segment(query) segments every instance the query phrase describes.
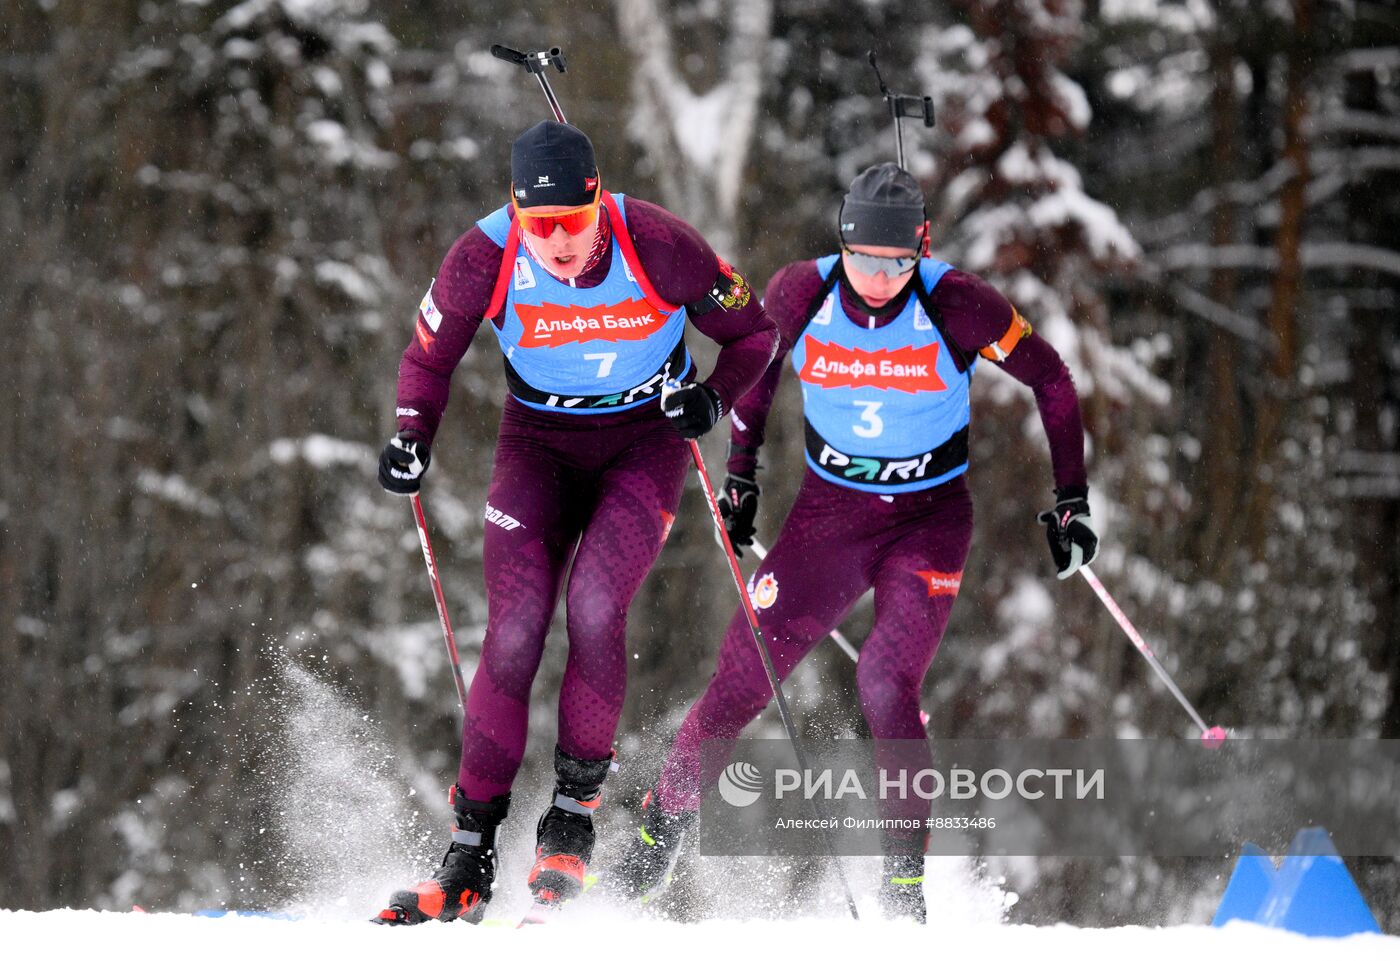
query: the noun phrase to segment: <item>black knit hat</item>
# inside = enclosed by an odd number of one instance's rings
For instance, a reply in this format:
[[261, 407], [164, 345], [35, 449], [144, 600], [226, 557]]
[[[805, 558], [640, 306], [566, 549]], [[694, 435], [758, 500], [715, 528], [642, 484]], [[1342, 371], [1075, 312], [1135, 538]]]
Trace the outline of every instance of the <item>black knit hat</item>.
[[521, 207], [552, 205], [567, 206], [580, 206], [593, 200], [598, 186], [598, 171], [592, 142], [577, 127], [552, 121], [542, 121], [520, 135], [512, 145], [511, 174], [513, 196]]
[[917, 250], [922, 247], [924, 226], [927, 219], [922, 191], [916, 179], [895, 163], [885, 162], [866, 169], [853, 180], [843, 202], [839, 222], [843, 244], [896, 247]]

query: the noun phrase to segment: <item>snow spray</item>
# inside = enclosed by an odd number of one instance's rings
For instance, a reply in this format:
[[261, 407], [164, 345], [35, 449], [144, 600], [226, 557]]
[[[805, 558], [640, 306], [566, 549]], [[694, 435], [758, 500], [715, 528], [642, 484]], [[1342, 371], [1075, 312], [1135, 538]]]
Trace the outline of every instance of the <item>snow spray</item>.
[[248, 692], [257, 702], [243, 736], [261, 804], [257, 835], [266, 842], [266, 857], [279, 884], [278, 893], [290, 903], [260, 906], [326, 917], [363, 918], [373, 897], [422, 872], [439, 852], [445, 832], [423, 814], [396, 763], [396, 753], [376, 723], [313, 667], [294, 662], [285, 649], [278, 649], [269, 675], [254, 682]]

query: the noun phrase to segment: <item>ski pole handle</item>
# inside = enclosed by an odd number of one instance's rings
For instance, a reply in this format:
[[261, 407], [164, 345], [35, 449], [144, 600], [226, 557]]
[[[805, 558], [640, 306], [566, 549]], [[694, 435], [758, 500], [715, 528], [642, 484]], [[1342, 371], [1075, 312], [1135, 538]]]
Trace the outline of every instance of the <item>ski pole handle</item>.
[[415, 493], [410, 496], [417, 532], [430, 579], [437, 611], [462, 710], [465, 716], [467, 705], [467, 692], [455, 642], [455, 637], [448, 615], [434, 554], [430, 543], [426, 521], [419, 494]]
[[893, 123], [896, 140], [896, 151], [899, 168], [907, 169], [905, 156], [904, 141], [901, 124], [901, 118], [922, 119], [925, 128], [932, 128], [935, 124], [935, 113], [933, 101], [930, 96], [920, 97], [895, 93], [888, 88], [879, 69], [875, 52], [871, 49], [866, 56], [876, 75], [880, 90], [888, 106]]
[[552, 66], [561, 73], [566, 72], [566, 62], [561, 48], [556, 46], [544, 51], [526, 53], [498, 44], [493, 44], [490, 48], [490, 53], [497, 58], [520, 66], [537, 79], [548, 102], [555, 119], [560, 123], [567, 123], [561, 106], [553, 91], [546, 75], [548, 68]]
[[489, 52], [496, 58], [524, 67], [529, 73], [543, 73], [549, 66], [553, 66], [561, 73], [566, 72], [566, 62], [561, 48], [557, 46], [552, 47], [547, 51], [526, 53], [498, 44], [492, 44]]

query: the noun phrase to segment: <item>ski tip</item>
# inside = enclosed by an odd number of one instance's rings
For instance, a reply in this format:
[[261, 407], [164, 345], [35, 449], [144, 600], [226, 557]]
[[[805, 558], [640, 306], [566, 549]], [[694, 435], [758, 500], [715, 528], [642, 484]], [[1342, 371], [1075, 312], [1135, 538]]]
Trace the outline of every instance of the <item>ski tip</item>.
[[517, 925], [517, 929], [545, 924], [549, 921], [557, 909], [552, 907], [537, 905], [525, 914]]
[[534, 902], [516, 927], [521, 928], [534, 925], [544, 924], [556, 917], [564, 903], [555, 892], [546, 889], [537, 894]]

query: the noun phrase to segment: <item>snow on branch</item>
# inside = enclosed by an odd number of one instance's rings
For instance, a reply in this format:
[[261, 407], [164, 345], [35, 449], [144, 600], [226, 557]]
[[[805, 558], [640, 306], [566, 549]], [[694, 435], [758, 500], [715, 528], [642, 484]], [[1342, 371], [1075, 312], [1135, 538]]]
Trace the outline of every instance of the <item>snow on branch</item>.
[[[1188, 204], [1170, 214], [1135, 227], [1136, 235], [1151, 247], [1188, 234], [1199, 227], [1218, 206], [1235, 205], [1253, 217], [1256, 223], [1265, 226], [1277, 223], [1277, 194], [1292, 175], [1293, 165], [1282, 159], [1254, 180], [1233, 182], [1199, 190]], [[1400, 169], [1400, 150], [1391, 146], [1337, 149], [1317, 149], [1309, 156], [1314, 176], [1307, 189], [1306, 199], [1310, 207], [1323, 203], [1335, 194], [1336, 190], [1371, 173]]]
[[[1277, 252], [1271, 248], [1243, 245], [1184, 244], [1165, 249], [1155, 255], [1156, 263], [1166, 270], [1206, 269], [1211, 270], [1244, 268], [1274, 271], [1278, 265]], [[1304, 244], [1301, 248], [1302, 265], [1309, 269], [1360, 269], [1400, 276], [1400, 252], [1376, 246], [1338, 242]]]
[[1358, 134], [1396, 140], [1400, 140], [1400, 119], [1384, 116], [1380, 114], [1366, 111], [1338, 109], [1316, 117], [1313, 122], [1314, 132], [1321, 134]]
[[1149, 246], [1174, 236], [1180, 236], [1195, 228], [1220, 204], [1234, 204], [1244, 207], [1260, 206], [1277, 192], [1292, 174], [1292, 165], [1281, 161], [1252, 181], [1237, 181], [1200, 190], [1188, 205], [1171, 214], [1156, 221], [1136, 226], [1135, 231]]
[[321, 434], [311, 434], [303, 437], [274, 439], [269, 445], [268, 452], [273, 463], [284, 465], [300, 459], [314, 468], [323, 470], [341, 467], [360, 467], [373, 461], [375, 455], [371, 449], [362, 444]]
[[178, 507], [203, 516], [213, 518], [222, 515], [222, 509], [216, 500], [199, 490], [179, 475], [166, 475], [150, 470], [142, 470], [136, 477], [135, 487], [142, 493], [154, 499], [164, 501]]
[[[1358, 174], [1400, 170], [1400, 147], [1371, 147], [1317, 150], [1313, 156], [1313, 166], [1318, 169], [1333, 168], [1344, 172], [1355, 179]], [[1397, 137], [1400, 137], [1400, 125], [1397, 125]]]
[[1388, 475], [1400, 479], [1400, 453], [1385, 451], [1348, 450], [1341, 453], [1338, 459], [1338, 467], [1343, 470]]
[[357, 20], [365, 12], [364, 5], [356, 0], [246, 0], [226, 12], [213, 26], [218, 33], [235, 33], [251, 29], [258, 20], [281, 18], [305, 30], [323, 32], [325, 38], [342, 51], [361, 49], [379, 56], [391, 54], [398, 45], [391, 34], [382, 24]]
[[1370, 245], [1339, 242], [1305, 244], [1302, 247], [1302, 261], [1305, 267], [1317, 269], [1329, 268], [1344, 269], [1363, 269], [1400, 276], [1400, 251]]
[[1355, 500], [1381, 500], [1400, 499], [1400, 477], [1388, 475], [1343, 478], [1333, 481], [1330, 486], [1331, 490], [1335, 495]]
[[962, 227], [967, 239], [967, 263], [974, 269], [991, 269], [1003, 249], [1019, 242], [1033, 244], [1038, 239], [1073, 227], [1092, 259], [1103, 263], [1135, 261], [1141, 254], [1139, 245], [1110, 208], [1085, 193], [1079, 171], [1043, 146], [1032, 151], [1023, 143], [1015, 143], [998, 158], [995, 171], [1000, 181], [1017, 192], [1008, 202], [979, 210], [965, 218]]
[[1400, 67], [1400, 46], [1376, 47], [1351, 50], [1337, 57], [1336, 66], [1343, 71], [1376, 71]]
[[1178, 305], [1190, 313], [1226, 330], [1242, 339], [1258, 345], [1270, 353], [1277, 353], [1276, 337], [1258, 322], [1207, 297], [1188, 285], [1174, 281], [1166, 287]]

